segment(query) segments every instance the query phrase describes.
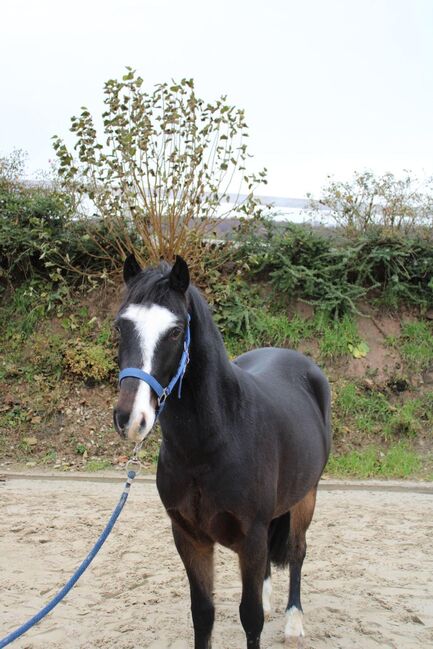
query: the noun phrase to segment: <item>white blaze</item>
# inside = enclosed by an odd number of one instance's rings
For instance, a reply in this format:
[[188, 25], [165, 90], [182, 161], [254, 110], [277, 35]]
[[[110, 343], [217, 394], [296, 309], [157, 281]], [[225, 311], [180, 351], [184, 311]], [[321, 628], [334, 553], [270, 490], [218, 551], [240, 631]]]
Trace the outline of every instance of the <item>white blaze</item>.
[[[121, 314], [122, 318], [129, 320], [134, 324], [140, 342], [143, 364], [141, 369], [147, 373], [151, 373], [153, 357], [157, 345], [162, 336], [176, 324], [177, 320], [176, 316], [166, 308], [156, 304], [149, 306], [130, 304], [126, 310]], [[128, 425], [128, 438], [134, 441], [140, 441], [146, 437], [154, 424], [155, 416], [155, 410], [151, 402], [151, 387], [140, 379]], [[140, 425], [144, 416], [146, 424], [140, 431]]]

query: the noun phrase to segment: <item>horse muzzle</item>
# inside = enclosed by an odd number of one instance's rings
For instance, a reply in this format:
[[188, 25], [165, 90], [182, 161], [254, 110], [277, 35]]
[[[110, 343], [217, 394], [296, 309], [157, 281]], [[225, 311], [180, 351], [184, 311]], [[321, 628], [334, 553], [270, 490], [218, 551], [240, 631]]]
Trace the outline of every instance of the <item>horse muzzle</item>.
[[113, 413], [113, 417], [114, 427], [121, 437], [130, 439], [135, 442], [141, 441], [144, 437], [146, 433], [146, 419], [144, 415], [141, 415], [133, 421], [130, 421], [131, 413], [125, 411], [118, 407], [115, 407]]
[[126, 433], [127, 427], [129, 421], [130, 413], [124, 411], [119, 408], [113, 408], [113, 421], [115, 429], [121, 437], [126, 437]]

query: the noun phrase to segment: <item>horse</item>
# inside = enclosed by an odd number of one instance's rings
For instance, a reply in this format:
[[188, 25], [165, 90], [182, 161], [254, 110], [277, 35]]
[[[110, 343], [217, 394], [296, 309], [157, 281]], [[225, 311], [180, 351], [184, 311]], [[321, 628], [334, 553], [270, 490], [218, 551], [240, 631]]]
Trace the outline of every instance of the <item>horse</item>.
[[[147, 437], [159, 415], [162, 438], [157, 469], [157, 490], [171, 522], [173, 538], [189, 579], [195, 649], [210, 649], [214, 617], [213, 590], [213, 553], [216, 542], [238, 554], [242, 583], [242, 592], [239, 611], [248, 649], [259, 649], [264, 620], [271, 610], [271, 565], [289, 566], [290, 582], [284, 634], [287, 641], [303, 642], [303, 613], [300, 594], [302, 566], [306, 552], [306, 533], [314, 513], [317, 486], [330, 452], [330, 388], [324, 374], [311, 359], [293, 350], [269, 347], [250, 351], [230, 362], [221, 335], [212, 318], [209, 306], [200, 292], [190, 281], [188, 265], [179, 255], [172, 267], [163, 261], [158, 267], [142, 269], [131, 254], [124, 263], [125, 298], [114, 322], [119, 334], [119, 366], [122, 371], [118, 400], [113, 412], [115, 429], [123, 436], [140, 443]], [[177, 382], [178, 396], [171, 391]]]

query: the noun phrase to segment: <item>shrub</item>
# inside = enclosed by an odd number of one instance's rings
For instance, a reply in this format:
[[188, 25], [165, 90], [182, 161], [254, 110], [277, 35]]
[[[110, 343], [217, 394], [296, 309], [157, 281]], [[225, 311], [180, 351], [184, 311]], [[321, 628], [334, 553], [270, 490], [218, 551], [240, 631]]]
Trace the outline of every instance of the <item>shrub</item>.
[[389, 307], [396, 308], [401, 304], [411, 304], [427, 308], [433, 306], [433, 246], [431, 240], [414, 235], [406, 236], [398, 233], [388, 234], [372, 229], [371, 231], [358, 237], [352, 246], [346, 247], [350, 253], [348, 260], [348, 271], [347, 276], [351, 282], [373, 291], [382, 303]]
[[[124, 258], [124, 248], [118, 245], [118, 236], [107, 229], [107, 223], [94, 218], [85, 220], [75, 217], [75, 199], [72, 194], [59, 189], [54, 179], [31, 186], [23, 182], [24, 168], [24, 153], [15, 152], [0, 160], [0, 275], [10, 284], [16, 285], [26, 279], [45, 278], [56, 284], [67, 279], [69, 285], [82, 281], [93, 281], [106, 276], [107, 272], [120, 266]], [[137, 235], [131, 234], [130, 239], [134, 244], [138, 241]]]
[[94, 342], [85, 342], [79, 339], [67, 342], [64, 352], [64, 358], [66, 370], [85, 381], [96, 382], [100, 382], [109, 379], [116, 367], [112, 353], [103, 346]]
[[232, 354], [238, 354], [252, 347], [265, 346], [296, 347], [302, 339], [311, 333], [311, 323], [296, 315], [289, 318], [285, 311], [278, 311], [274, 309], [270, 300], [260, 293], [260, 287], [266, 291], [266, 287], [250, 286], [240, 278], [234, 281], [215, 285], [212, 300], [215, 313], [214, 318], [223, 334], [229, 350]]
[[340, 317], [349, 312], [358, 312], [357, 302], [370, 296], [388, 307], [396, 308], [403, 303], [416, 305], [425, 309], [433, 306], [433, 247], [431, 239], [413, 235], [409, 237], [398, 233], [387, 234], [374, 228], [351, 239], [344, 238], [336, 233], [326, 236], [306, 226], [276, 223], [265, 219], [256, 219], [242, 224], [238, 234], [237, 262], [243, 275], [252, 274], [262, 280], [271, 282], [277, 298], [291, 300], [295, 298], [303, 300], [329, 315]]
[[[248, 213], [254, 212], [256, 205], [252, 192], [255, 185], [265, 181], [265, 170], [256, 175], [247, 173], [246, 164], [249, 156], [246, 143], [247, 131], [244, 112], [228, 104], [224, 96], [210, 104], [196, 96], [193, 80], [184, 79], [178, 83], [159, 83], [150, 94], [142, 89], [143, 80], [129, 67], [122, 80], [108, 80], [104, 87], [106, 109], [102, 116], [104, 129], [103, 144], [98, 138], [93, 119], [89, 111], [84, 107], [79, 117], [73, 117], [71, 130], [76, 136], [77, 161], [59, 137], [54, 137], [54, 146], [60, 164], [59, 171], [65, 187], [90, 201], [123, 252], [131, 252], [143, 260], [143, 246], [146, 257], [156, 264], [162, 257], [170, 261], [176, 253], [186, 256], [192, 265], [201, 254], [199, 242], [210, 231], [214, 217], [228, 193], [233, 180], [246, 189], [247, 198], [243, 205], [237, 198], [238, 206]], [[133, 241], [132, 231], [138, 233], [142, 246]]]
[[401, 230], [406, 232], [422, 225], [433, 226], [433, 205], [432, 182], [431, 180], [422, 187], [420, 182], [408, 174], [403, 178], [396, 178], [391, 172], [377, 178], [370, 170], [362, 173], [355, 173], [354, 177], [350, 182], [332, 181], [323, 189], [323, 194], [319, 201], [311, 201], [312, 210], [318, 211], [322, 207], [328, 208], [334, 221], [349, 233], [360, 232], [366, 232], [376, 225], [389, 231]]

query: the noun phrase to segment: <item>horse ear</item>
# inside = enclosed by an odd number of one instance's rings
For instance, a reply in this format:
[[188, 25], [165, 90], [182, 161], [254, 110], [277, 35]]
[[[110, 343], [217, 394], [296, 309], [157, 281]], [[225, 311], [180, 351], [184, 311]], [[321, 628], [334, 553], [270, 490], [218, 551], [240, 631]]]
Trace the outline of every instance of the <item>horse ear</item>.
[[171, 288], [179, 292], [183, 293], [187, 290], [190, 281], [189, 270], [187, 265], [183, 258], [176, 254], [176, 259], [175, 263], [172, 268], [169, 277], [169, 284]]
[[135, 257], [134, 254], [130, 254], [125, 260], [123, 270], [123, 276], [125, 284], [126, 284], [142, 270]]

